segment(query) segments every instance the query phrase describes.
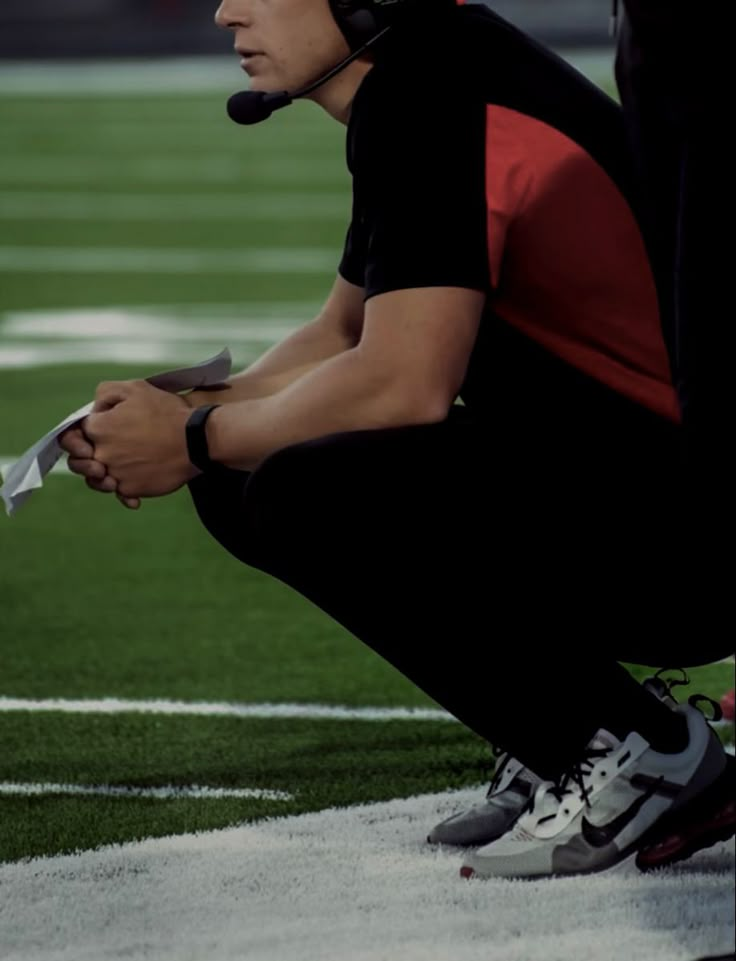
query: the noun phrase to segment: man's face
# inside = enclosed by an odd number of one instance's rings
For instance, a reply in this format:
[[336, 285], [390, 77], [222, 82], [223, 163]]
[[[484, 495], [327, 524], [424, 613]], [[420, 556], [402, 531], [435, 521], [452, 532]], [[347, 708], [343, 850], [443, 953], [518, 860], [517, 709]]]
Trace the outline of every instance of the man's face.
[[268, 92], [284, 90], [293, 91], [311, 82], [349, 55], [349, 48], [330, 11], [328, 0], [222, 0], [215, 19], [218, 26], [232, 29], [234, 33], [234, 46], [243, 58], [243, 67], [251, 79], [250, 89], [257, 91]]

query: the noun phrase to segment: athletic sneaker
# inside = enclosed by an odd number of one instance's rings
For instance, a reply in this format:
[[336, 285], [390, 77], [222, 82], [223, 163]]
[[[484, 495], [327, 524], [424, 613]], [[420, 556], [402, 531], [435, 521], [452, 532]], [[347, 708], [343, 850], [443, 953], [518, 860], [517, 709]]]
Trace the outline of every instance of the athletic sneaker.
[[427, 839], [429, 843], [462, 846], [483, 845], [503, 835], [515, 822], [529, 802], [541, 779], [507, 752], [499, 756], [495, 773], [483, 802], [467, 810], [453, 815], [434, 827]]
[[672, 708], [687, 721], [689, 744], [681, 753], [657, 753], [641, 735], [632, 731], [623, 742], [605, 729], [598, 730], [579, 762], [558, 782], [541, 782], [527, 808], [503, 837], [467, 855], [460, 873], [465, 877], [538, 878], [594, 873], [613, 866], [637, 850], [655, 833], [657, 821], [698, 796], [724, 772], [727, 757], [719, 740], [701, 712], [689, 703]]
[[[637, 852], [635, 862], [640, 871], [650, 871], [688, 858], [700, 850], [729, 839], [736, 834], [736, 762], [732, 756], [727, 756], [725, 769], [717, 779], [704, 791], [692, 800], [660, 818], [647, 841]], [[712, 721], [720, 721], [724, 706], [700, 695], [692, 695], [688, 702], [695, 707], [700, 700], [708, 700], [714, 709]]]
[[[513, 825], [526, 807], [542, 779], [507, 753], [499, 754], [494, 775], [483, 802], [451, 816], [434, 827], [427, 838], [428, 843], [460, 846], [479, 846], [488, 844], [500, 837]], [[667, 681], [660, 678], [661, 671], [643, 682], [644, 687], [671, 707], [677, 707], [677, 701], [671, 696], [671, 687], [684, 681]]]
[[645, 872], [687, 859], [700, 850], [728, 840], [736, 834], [736, 762], [733, 757], [727, 756], [727, 765], [723, 773], [699, 796], [670, 815], [665, 815], [657, 822], [656, 831], [644, 846], [637, 851], [635, 863], [639, 870]]

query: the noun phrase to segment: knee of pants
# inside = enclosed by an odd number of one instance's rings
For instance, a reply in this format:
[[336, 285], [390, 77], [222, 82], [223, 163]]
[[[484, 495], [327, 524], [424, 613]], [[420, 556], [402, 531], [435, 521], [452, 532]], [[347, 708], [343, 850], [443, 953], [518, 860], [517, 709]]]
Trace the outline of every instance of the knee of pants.
[[332, 552], [362, 539], [386, 524], [387, 501], [394, 496], [397, 483], [394, 477], [384, 477], [385, 459], [378, 455], [386, 449], [382, 431], [360, 431], [334, 434], [289, 446], [270, 455], [252, 474], [245, 490], [244, 507], [248, 528], [273, 557], [275, 550], [285, 551], [294, 558], [301, 556], [312, 557], [323, 546]]
[[263, 544], [283, 544], [314, 526], [316, 518], [323, 512], [319, 502], [324, 501], [325, 493], [316, 478], [326, 476], [320, 468], [320, 455], [312, 442], [304, 442], [276, 451], [264, 460], [251, 475], [245, 488], [243, 507], [245, 524], [257, 542]]
[[214, 539], [231, 554], [244, 563], [252, 564], [252, 557], [254, 550], [254, 538], [248, 529], [247, 516], [244, 510], [244, 492], [249, 474], [238, 471], [223, 471], [200, 475], [189, 482], [188, 487], [200, 521]]

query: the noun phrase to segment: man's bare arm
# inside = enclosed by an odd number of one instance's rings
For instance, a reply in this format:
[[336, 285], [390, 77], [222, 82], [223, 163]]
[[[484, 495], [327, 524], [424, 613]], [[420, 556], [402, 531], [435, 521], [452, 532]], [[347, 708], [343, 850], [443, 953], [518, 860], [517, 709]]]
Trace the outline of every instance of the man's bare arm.
[[184, 397], [192, 408], [209, 403], [225, 404], [269, 396], [280, 391], [325, 361], [355, 346], [360, 339], [363, 321], [363, 290], [338, 276], [327, 300], [318, 317], [301, 327], [269, 350], [245, 370], [228, 379], [223, 386], [194, 391]]
[[374, 297], [367, 302], [364, 332], [358, 345], [329, 359], [276, 394], [227, 405], [212, 414], [206, 426], [210, 457], [230, 467], [251, 471], [271, 453], [299, 442], [333, 433], [435, 422], [444, 419], [462, 384], [477, 333], [484, 301], [482, 292], [458, 288], [424, 288], [390, 292]]
[[[244, 371], [228, 379], [222, 387], [190, 392], [184, 398], [192, 408], [210, 403], [228, 404], [275, 394], [330, 358], [353, 347], [360, 339], [363, 322], [363, 290], [338, 276], [323, 308], [316, 318], [267, 351], [262, 357]], [[70, 455], [69, 468], [85, 477], [88, 487], [102, 493], [114, 493], [118, 482], [107, 474], [105, 466], [94, 460], [94, 449], [78, 426], [59, 437], [60, 446]], [[118, 497], [125, 506], [135, 509], [141, 505], [139, 499]]]

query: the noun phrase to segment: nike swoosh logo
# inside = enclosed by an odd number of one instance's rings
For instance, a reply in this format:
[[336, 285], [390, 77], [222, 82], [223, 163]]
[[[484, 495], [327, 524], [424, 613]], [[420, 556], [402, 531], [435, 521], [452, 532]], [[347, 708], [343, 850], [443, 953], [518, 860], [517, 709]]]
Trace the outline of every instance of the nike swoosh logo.
[[603, 825], [593, 825], [583, 816], [581, 824], [583, 837], [592, 847], [599, 848], [612, 843], [615, 839], [637, 815], [645, 803], [656, 793], [664, 778], [660, 777], [651, 784], [647, 791], [634, 801], [632, 805], [607, 824]]

